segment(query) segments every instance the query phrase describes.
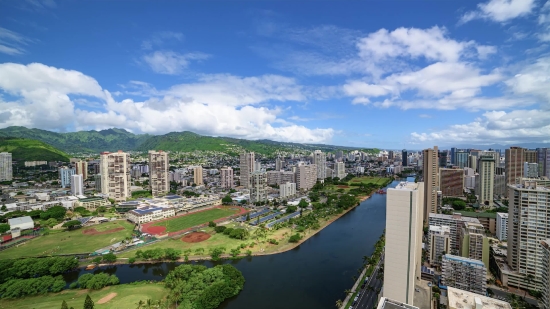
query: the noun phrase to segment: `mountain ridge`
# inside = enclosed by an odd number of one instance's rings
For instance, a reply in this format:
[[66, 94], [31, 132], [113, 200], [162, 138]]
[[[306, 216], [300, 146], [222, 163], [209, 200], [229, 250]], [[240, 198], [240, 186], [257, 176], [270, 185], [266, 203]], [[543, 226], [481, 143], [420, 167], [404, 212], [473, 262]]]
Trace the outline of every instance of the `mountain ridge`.
[[68, 162], [69, 158], [68, 154], [46, 143], [37, 140], [13, 137], [0, 137], [0, 152], [7, 152], [12, 153], [12, 161], [18, 161], [19, 164], [23, 164], [24, 161], [59, 161]]

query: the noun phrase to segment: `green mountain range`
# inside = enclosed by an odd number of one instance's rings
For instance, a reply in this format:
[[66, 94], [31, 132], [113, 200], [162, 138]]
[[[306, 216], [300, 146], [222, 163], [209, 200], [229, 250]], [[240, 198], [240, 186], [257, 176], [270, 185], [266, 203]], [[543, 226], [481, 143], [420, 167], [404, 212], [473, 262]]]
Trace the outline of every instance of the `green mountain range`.
[[[14, 137], [38, 140], [69, 153], [80, 152], [93, 152], [98, 153], [104, 151], [131, 150], [140, 151], [157, 150], [191, 152], [196, 150], [205, 151], [218, 151], [235, 154], [242, 149], [268, 155], [272, 154], [279, 150], [283, 151], [297, 149], [313, 150], [318, 149], [325, 151], [346, 150], [360, 149], [354, 148], [337, 146], [278, 142], [267, 140], [248, 140], [224, 137], [203, 136], [189, 131], [179, 132], [173, 132], [162, 135], [134, 134], [123, 129], [114, 128], [100, 131], [86, 131], [59, 133], [43, 130], [12, 126], [0, 130], [0, 137]], [[378, 152], [378, 149], [362, 149], [366, 151]]]
[[12, 161], [18, 161], [21, 165], [25, 161], [60, 161], [69, 162], [69, 156], [65, 153], [41, 141], [29, 139], [8, 137], [0, 137], [0, 152], [8, 152], [12, 153]]

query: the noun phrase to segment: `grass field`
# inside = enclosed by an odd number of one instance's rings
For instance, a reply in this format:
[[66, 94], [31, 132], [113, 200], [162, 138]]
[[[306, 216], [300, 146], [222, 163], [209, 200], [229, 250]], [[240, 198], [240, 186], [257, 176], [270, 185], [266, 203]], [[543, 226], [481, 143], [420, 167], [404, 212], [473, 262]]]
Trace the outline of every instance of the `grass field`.
[[166, 226], [166, 232], [173, 232], [182, 230], [198, 225], [229, 216], [230, 216], [238, 212], [236, 210], [226, 209], [220, 209], [216, 208], [214, 209], [208, 210], [187, 215], [163, 221], [153, 224], [152, 226]]
[[[125, 220], [117, 220], [117, 221], [105, 223], [71, 231], [56, 232], [52, 231], [49, 235], [41, 236], [26, 242], [18, 247], [11, 248], [0, 252], [0, 259], [38, 256], [54, 254], [62, 254], [91, 252], [119, 241], [131, 235], [133, 225]], [[84, 235], [83, 232], [89, 229], [95, 229], [100, 232], [117, 228], [124, 228], [123, 230], [107, 234], [99, 235]]]
[[[15, 300], [0, 300], [0, 309], [12, 308], [25, 309], [42, 309], [61, 308], [62, 301], [65, 300], [69, 307], [82, 308], [87, 294], [89, 294], [95, 304], [94, 308], [99, 309], [115, 308], [124, 309], [133, 309], [137, 307], [136, 304], [141, 300], [146, 301], [147, 299], [158, 300], [165, 298], [169, 292], [162, 284], [152, 283], [140, 283], [138, 284], [125, 284], [108, 287], [98, 291], [78, 290], [66, 290], [59, 293], [55, 293]], [[105, 304], [98, 304], [98, 300], [112, 293], [117, 293], [117, 295]]]
[[[361, 177], [356, 177], [352, 179], [352, 180], [348, 182], [348, 185], [353, 184], [357, 184], [362, 183], [367, 184], [371, 183], [381, 185], [385, 184], [390, 178], [384, 177], [376, 177], [365, 176]], [[340, 188], [338, 186], [332, 185], [327, 185], [326, 189], [331, 191], [335, 191]], [[351, 189], [356, 188], [353, 186], [349, 186], [349, 188], [343, 188], [345, 192], [349, 191]]]

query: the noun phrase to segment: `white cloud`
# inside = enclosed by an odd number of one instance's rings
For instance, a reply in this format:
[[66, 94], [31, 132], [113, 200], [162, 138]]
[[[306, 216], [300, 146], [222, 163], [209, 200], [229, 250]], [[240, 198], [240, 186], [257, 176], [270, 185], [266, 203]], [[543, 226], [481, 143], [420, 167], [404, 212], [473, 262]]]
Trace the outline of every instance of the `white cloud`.
[[143, 56], [143, 60], [147, 63], [154, 72], [162, 74], [174, 75], [182, 73], [182, 71], [188, 67], [190, 61], [198, 61], [208, 59], [209, 55], [202, 53], [192, 53], [182, 54], [172, 51], [157, 51]]
[[538, 36], [539, 40], [543, 42], [550, 42], [550, 1], [547, 1], [543, 6], [540, 11], [538, 22], [541, 27], [540, 32], [539, 30]]
[[143, 41], [142, 40], [141, 48], [145, 50], [149, 50], [153, 48], [155, 46], [161, 46], [166, 43], [171, 41], [175, 41], [179, 42], [183, 40], [184, 39], [184, 35], [182, 33], [178, 32], [166, 31], [162, 31], [164, 32], [160, 32], [156, 33], [149, 38]]
[[466, 23], [475, 19], [488, 19], [495, 22], [505, 22], [512, 19], [529, 15], [533, 10], [536, 4], [536, 0], [491, 0], [486, 3], [478, 4], [478, 10], [468, 12], [461, 17], [460, 23]]
[[[157, 90], [150, 84], [134, 81], [124, 87], [131, 90], [141, 87], [141, 94], [145, 97], [149, 91], [151, 96], [141, 101], [127, 99], [115, 100], [109, 91], [103, 89], [96, 80], [77, 71], [59, 69], [35, 63], [27, 65], [8, 63], [0, 65], [0, 90], [10, 95], [10, 100], [0, 97], [0, 127], [20, 125], [45, 129], [62, 131], [74, 129], [101, 129], [113, 127], [122, 127], [135, 132], [142, 132], [154, 134], [163, 134], [168, 132], [188, 130], [203, 134], [253, 139], [268, 139], [284, 141], [318, 143], [329, 142], [335, 131], [330, 128], [309, 128], [288, 122], [281, 117], [283, 109], [276, 106], [270, 106], [270, 102], [304, 101], [306, 97], [301, 93], [301, 87], [292, 79], [280, 76], [272, 75], [253, 77], [241, 77], [229, 75], [205, 75], [196, 83], [177, 85], [165, 90]], [[93, 111], [75, 108], [75, 104], [84, 107], [93, 103]], [[97, 99], [102, 103], [99, 107], [96, 103]]]
[[546, 106], [550, 107], [550, 56], [537, 59], [534, 63], [523, 67], [521, 71], [512, 78], [506, 81], [507, 86], [510, 88], [512, 92], [518, 95], [529, 96], [533, 96], [540, 99]]
[[0, 27], [0, 53], [4, 53], [10, 55], [14, 55], [23, 54], [25, 51], [24, 46], [29, 45], [27, 44], [33, 41], [20, 34], [10, 30]]

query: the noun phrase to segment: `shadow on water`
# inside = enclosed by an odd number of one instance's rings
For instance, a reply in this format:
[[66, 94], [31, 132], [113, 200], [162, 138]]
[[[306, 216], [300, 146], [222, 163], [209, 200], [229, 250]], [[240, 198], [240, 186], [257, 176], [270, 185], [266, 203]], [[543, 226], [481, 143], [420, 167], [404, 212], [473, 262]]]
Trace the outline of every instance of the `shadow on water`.
[[[236, 297], [227, 300], [219, 306], [224, 309], [236, 309], [261, 308], [265, 309], [296, 308], [307, 309], [334, 308], [336, 300], [345, 298], [344, 291], [353, 285], [352, 277], [358, 275], [357, 271], [361, 266], [363, 257], [372, 254], [374, 245], [385, 228], [385, 217], [386, 195], [375, 194], [360, 205], [337, 220], [295, 249], [280, 254], [226, 261], [222, 263], [230, 263], [242, 271], [246, 281], [243, 291]], [[102, 267], [93, 271], [77, 271], [65, 274], [65, 278], [69, 283], [75, 281], [79, 274], [101, 271], [116, 274], [122, 283], [143, 280], [162, 280], [167, 273], [182, 263], [163, 263]], [[194, 264], [210, 267], [217, 264], [209, 261], [200, 261]], [[395, 181], [387, 187], [395, 187], [399, 182]]]

